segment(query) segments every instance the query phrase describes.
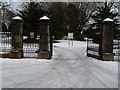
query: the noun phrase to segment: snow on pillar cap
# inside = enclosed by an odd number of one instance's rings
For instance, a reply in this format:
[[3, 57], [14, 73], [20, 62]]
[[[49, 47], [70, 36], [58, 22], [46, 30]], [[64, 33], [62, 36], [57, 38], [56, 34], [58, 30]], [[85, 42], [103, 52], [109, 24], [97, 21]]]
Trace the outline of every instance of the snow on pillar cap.
[[104, 22], [114, 22], [114, 20], [109, 18], [107, 18], [102, 21]]
[[50, 19], [46, 16], [44, 16], [39, 19], [41, 20], [48, 20]]
[[22, 20], [22, 18], [18, 16], [11, 18], [14, 20]]

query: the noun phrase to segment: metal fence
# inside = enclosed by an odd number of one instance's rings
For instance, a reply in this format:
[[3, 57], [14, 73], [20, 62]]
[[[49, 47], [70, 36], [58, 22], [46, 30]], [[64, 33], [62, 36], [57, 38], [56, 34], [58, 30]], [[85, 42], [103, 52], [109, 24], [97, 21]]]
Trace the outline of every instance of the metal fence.
[[114, 41], [113, 49], [114, 57], [115, 62], [116, 61], [120, 61], [120, 36], [118, 36]]
[[[93, 39], [89, 38], [87, 40], [87, 48], [86, 53], [87, 51], [87, 56], [99, 59], [102, 59], [102, 53], [101, 48], [101, 44], [99, 44], [95, 43]], [[113, 49], [114, 57], [114, 61], [120, 61], [120, 36], [117, 37], [117, 38], [113, 40]]]
[[31, 42], [24, 42], [25, 39], [27, 39], [27, 36], [23, 36], [23, 54], [24, 58], [37, 58], [37, 52], [39, 48], [39, 46], [38, 42], [33, 42], [35, 43]]
[[[11, 32], [0, 32], [0, 54], [9, 54], [10, 53], [12, 48], [11, 43]], [[38, 43], [29, 43], [23, 42], [23, 54], [23, 58], [37, 58], [37, 52], [39, 48], [38, 47]], [[28, 36], [23, 36], [23, 40], [24, 42], [24, 39], [28, 38], [26, 37]]]
[[10, 53], [11, 47], [11, 32], [0, 32], [0, 54], [3, 54]]
[[100, 59], [100, 46], [97, 42], [96, 44], [93, 39], [89, 38], [87, 40], [87, 48], [86, 53], [87, 51], [87, 56], [95, 58]]
[[[11, 42], [11, 32], [0, 32], [0, 54], [5, 54], [10, 53], [11, 49], [12, 49]], [[101, 44], [95, 43], [93, 39], [89, 38], [87, 40], [87, 48], [86, 53], [87, 51], [87, 56], [99, 59], [101, 59], [101, 52], [102, 54], [101, 49]], [[25, 58], [37, 58], [37, 52], [39, 48], [39, 46], [37, 42], [36, 43], [32, 43], [28, 42], [30, 43], [23, 42], [23, 56]], [[114, 59], [116, 61], [120, 61], [120, 36], [118, 36], [114, 41], [113, 47]], [[23, 36], [23, 41], [28, 38], [27, 37], [27, 36]]]

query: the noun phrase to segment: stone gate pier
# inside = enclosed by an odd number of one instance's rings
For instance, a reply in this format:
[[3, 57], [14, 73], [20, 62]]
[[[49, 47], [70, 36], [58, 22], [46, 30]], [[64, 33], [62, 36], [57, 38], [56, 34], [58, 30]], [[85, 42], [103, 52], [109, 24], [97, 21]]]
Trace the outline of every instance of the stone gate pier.
[[114, 20], [113, 20], [109, 18], [105, 18], [107, 19], [103, 20], [103, 26], [102, 39], [102, 59], [105, 60], [114, 60], [113, 47], [113, 39], [114, 25], [115, 25]]
[[49, 40], [49, 28], [50, 22], [48, 21], [50, 21], [48, 17], [44, 16], [41, 18], [40, 17], [39, 23], [40, 21], [39, 26], [39, 37], [40, 35], [39, 42], [39, 47], [38, 54], [37, 58], [40, 59], [49, 59], [50, 57], [50, 53]]
[[17, 16], [13, 18], [12, 21], [11, 31], [12, 41], [11, 39], [12, 48], [10, 57], [13, 58], [22, 58], [23, 56], [23, 41], [22, 34], [23, 26], [23, 22], [22, 18], [21, 18], [18, 16]]

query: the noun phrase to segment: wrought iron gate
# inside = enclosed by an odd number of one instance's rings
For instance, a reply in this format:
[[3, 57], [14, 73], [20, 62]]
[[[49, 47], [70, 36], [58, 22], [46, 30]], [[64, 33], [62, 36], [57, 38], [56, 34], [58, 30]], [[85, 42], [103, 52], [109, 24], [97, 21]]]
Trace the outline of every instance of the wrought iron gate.
[[116, 40], [115, 38], [113, 42], [114, 42], [113, 48], [114, 58], [115, 61], [120, 61], [120, 30], [116, 36]]
[[27, 38], [27, 36], [23, 36], [23, 57], [26, 58], [37, 58], [37, 52], [39, 48], [38, 43], [39, 42], [25, 42], [25, 41]]
[[93, 42], [95, 41], [91, 38], [87, 38], [87, 49], [86, 53], [87, 51], [87, 56], [99, 59], [101, 59], [100, 46], [100, 44]]
[[[11, 32], [0, 32], [0, 53], [1, 55], [6, 54], [10, 54], [11, 50], [12, 50], [11, 39]], [[23, 58], [37, 58], [38, 45], [37, 41], [36, 43], [29, 43], [23, 42]], [[27, 37], [28, 36], [23, 36], [23, 40], [25, 40]]]
[[0, 32], [0, 54], [6, 54], [10, 53], [11, 47], [12, 49], [11, 44], [11, 32]]
[[[88, 36], [87, 41], [87, 51], [86, 49], [87, 56], [95, 58], [103, 60], [102, 59], [102, 51], [101, 48], [102, 42], [101, 38], [102, 40], [101, 34], [102, 36], [102, 32], [99, 32], [99, 42], [95, 42], [95, 40], [91, 37]], [[120, 30], [118, 30], [117, 35], [114, 35], [113, 46], [114, 62], [115, 61], [120, 61]]]

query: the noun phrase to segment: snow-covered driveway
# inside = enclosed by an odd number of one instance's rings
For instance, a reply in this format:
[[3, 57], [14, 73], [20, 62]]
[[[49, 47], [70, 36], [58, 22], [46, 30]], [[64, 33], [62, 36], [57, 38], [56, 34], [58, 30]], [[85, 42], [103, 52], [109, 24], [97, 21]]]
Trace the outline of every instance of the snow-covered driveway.
[[74, 46], [68, 46], [68, 42], [66, 41], [61, 41], [61, 43], [58, 43], [54, 44], [54, 54], [53, 59], [49, 60], [44, 60], [40, 59], [36, 60], [37, 59], [18, 59], [14, 60], [8, 59], [3, 59], [2, 62], [2, 87], [5, 88], [118, 88], [118, 63], [116, 62], [111, 62], [113, 61], [107, 62], [99, 61], [95, 59], [88, 57], [85, 56], [86, 44], [86, 42], [84, 42], [74, 41]]

